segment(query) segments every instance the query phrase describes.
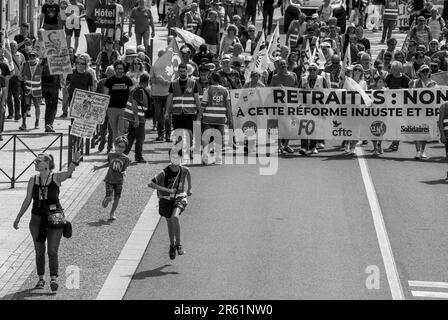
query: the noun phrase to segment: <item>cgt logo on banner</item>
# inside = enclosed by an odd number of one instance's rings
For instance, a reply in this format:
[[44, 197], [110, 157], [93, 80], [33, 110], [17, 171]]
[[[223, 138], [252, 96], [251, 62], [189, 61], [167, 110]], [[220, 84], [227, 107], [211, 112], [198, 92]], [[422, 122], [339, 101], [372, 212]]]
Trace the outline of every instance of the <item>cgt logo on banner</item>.
[[[233, 110], [235, 128], [241, 128], [249, 123], [255, 123], [257, 130], [269, 129], [268, 125], [270, 121], [277, 120], [278, 136], [283, 139], [329, 139], [344, 140], [348, 138], [360, 140], [402, 140], [406, 141], [427, 140], [438, 140], [439, 134], [437, 123], [441, 104], [448, 101], [448, 86], [442, 86], [437, 88], [423, 88], [411, 90], [381, 90], [367, 91], [361, 95], [359, 91], [325, 89], [319, 90], [309, 90], [283, 87], [279, 88], [274, 87], [250, 89], [257, 90], [256, 94], [250, 95], [249, 89], [231, 90], [231, 99]], [[369, 105], [365, 102], [369, 99]]]

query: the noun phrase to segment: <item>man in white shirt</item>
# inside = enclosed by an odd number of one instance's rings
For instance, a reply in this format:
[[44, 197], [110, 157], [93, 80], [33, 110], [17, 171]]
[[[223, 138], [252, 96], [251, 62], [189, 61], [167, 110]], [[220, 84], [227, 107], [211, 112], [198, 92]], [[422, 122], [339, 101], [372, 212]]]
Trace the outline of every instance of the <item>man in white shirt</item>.
[[21, 84], [19, 78], [21, 74], [23, 66], [25, 59], [24, 55], [18, 51], [18, 43], [14, 40], [10, 42], [10, 47], [11, 51], [12, 61], [14, 65], [14, 68], [11, 73], [8, 86], [8, 106], [9, 114], [8, 118], [12, 119], [14, 114], [14, 119], [17, 121], [21, 119], [21, 103], [20, 99], [21, 91]]
[[65, 10], [66, 21], [65, 24], [65, 29], [68, 47], [72, 46], [71, 45], [71, 38], [74, 32], [75, 39], [74, 50], [75, 54], [78, 48], [79, 40], [81, 30], [81, 26], [80, 21], [85, 15], [85, 10], [84, 5], [80, 3], [75, 0], [70, 0], [70, 2]]

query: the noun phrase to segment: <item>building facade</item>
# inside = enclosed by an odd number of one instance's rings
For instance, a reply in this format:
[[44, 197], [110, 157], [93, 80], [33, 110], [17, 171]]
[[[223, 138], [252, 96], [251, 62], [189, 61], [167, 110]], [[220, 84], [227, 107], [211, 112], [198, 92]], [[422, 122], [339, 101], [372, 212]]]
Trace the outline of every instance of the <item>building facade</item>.
[[32, 34], [36, 34], [36, 32], [38, 25], [40, 10], [42, 4], [44, 0], [0, 0], [1, 15], [0, 16], [0, 25], [1, 29], [6, 31], [8, 38], [12, 38], [15, 34], [19, 33], [20, 25], [25, 22], [30, 24], [30, 30]]

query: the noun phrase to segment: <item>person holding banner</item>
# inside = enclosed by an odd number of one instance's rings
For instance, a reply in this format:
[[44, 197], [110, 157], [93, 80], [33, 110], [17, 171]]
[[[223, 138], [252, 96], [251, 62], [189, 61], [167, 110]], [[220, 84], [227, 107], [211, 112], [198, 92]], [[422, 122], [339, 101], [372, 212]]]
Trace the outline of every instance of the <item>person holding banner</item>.
[[[446, 156], [446, 160], [448, 160], [448, 102], [444, 102], [440, 107], [439, 117], [438, 122], [438, 126], [440, 134], [440, 139], [441, 143], [445, 145]], [[448, 170], [446, 174], [445, 182], [448, 183]]]
[[[275, 67], [276, 65], [276, 72], [273, 76], [269, 84], [270, 87], [298, 87], [298, 81], [297, 76], [295, 73], [288, 71], [287, 66], [287, 62], [283, 59], [279, 58], [276, 62]], [[278, 153], [286, 152], [291, 154], [295, 152], [289, 145], [289, 139], [281, 139], [279, 142], [279, 146]]]
[[[318, 67], [316, 63], [313, 62], [308, 65], [308, 76], [302, 77], [301, 81], [300, 88], [308, 90], [312, 90], [312, 89], [316, 90], [322, 89], [330, 87], [329, 86], [324, 76], [318, 75]], [[301, 147], [299, 151], [301, 155], [307, 156], [311, 154], [318, 154], [317, 146], [318, 140], [308, 139], [301, 139]]]
[[[429, 66], [424, 64], [418, 69], [417, 73], [419, 78], [414, 80], [411, 80], [409, 84], [409, 88], [432, 88], [437, 87], [437, 83], [430, 78], [430, 74], [431, 74]], [[419, 160], [427, 160], [428, 158], [425, 152], [425, 148], [428, 141], [415, 141], [416, 150], [416, 154], [414, 159]]]
[[[352, 78], [359, 86], [361, 90], [367, 90], [368, 88], [367, 82], [364, 79], [364, 70], [362, 65], [361, 64], [357, 64], [353, 66], [353, 74]], [[355, 149], [358, 142], [358, 140], [347, 140], [345, 146], [345, 154], [343, 155], [352, 156], [356, 156], [356, 154]], [[348, 85], [347, 81], [344, 81], [343, 89], [349, 90], [353, 90], [353, 87]]]
[[[402, 63], [398, 61], [394, 61], [391, 65], [390, 73], [387, 76], [385, 80], [387, 88], [392, 89], [396, 89], [409, 88], [410, 78], [403, 73], [403, 68]], [[395, 140], [391, 144], [385, 151], [390, 152], [398, 151], [399, 145], [399, 141]]]

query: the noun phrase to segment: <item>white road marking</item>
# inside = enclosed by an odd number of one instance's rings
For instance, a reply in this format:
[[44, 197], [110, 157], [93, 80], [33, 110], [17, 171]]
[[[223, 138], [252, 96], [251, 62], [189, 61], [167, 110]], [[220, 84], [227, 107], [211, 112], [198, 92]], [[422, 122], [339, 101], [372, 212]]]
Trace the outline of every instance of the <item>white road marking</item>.
[[160, 219], [158, 212], [158, 203], [157, 192], [154, 191], [149, 200], [138, 221], [106, 280], [96, 299], [97, 300], [121, 300], [124, 296], [135, 272], [144, 254], [148, 244], [155, 230]]
[[439, 298], [448, 299], [448, 293], [446, 292], [440, 292], [422, 291], [411, 291], [412, 295], [415, 297], [434, 298]]
[[440, 282], [422, 281], [408, 281], [409, 285], [409, 286], [418, 287], [438, 288], [443, 288], [448, 289], [448, 282]]
[[397, 269], [385, 225], [377, 195], [371, 178], [370, 171], [368, 167], [366, 159], [364, 157], [364, 152], [361, 147], [357, 147], [356, 150], [357, 157], [361, 172], [373, 219], [376, 233], [386, 272], [393, 300], [404, 300], [405, 298]]

